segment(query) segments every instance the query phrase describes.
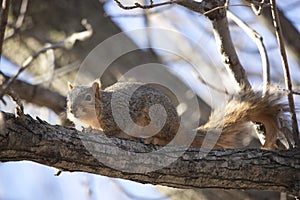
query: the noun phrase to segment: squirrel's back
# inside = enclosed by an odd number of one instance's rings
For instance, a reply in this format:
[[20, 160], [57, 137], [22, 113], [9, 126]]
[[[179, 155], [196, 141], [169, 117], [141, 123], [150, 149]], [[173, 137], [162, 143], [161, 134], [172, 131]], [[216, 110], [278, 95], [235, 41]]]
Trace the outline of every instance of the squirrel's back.
[[[100, 101], [101, 107], [101, 111], [99, 114], [99, 119], [102, 123], [102, 128], [107, 134], [114, 135], [114, 133], [126, 132], [131, 134], [136, 130], [140, 137], [152, 136], [157, 139], [153, 143], [160, 144], [166, 144], [175, 136], [178, 130], [180, 121], [175, 107], [169, 98], [162, 92], [150, 85], [137, 82], [119, 82], [101, 91], [101, 97], [102, 101]], [[149, 129], [145, 128], [147, 125]]]

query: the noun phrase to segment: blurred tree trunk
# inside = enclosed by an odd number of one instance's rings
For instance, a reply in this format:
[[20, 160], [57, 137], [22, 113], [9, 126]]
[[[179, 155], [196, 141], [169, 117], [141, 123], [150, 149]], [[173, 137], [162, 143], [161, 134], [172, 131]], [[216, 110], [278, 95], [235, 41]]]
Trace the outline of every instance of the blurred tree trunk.
[[[25, 19], [22, 27], [13, 37], [7, 40], [4, 49], [4, 56], [20, 66], [23, 61], [34, 52], [38, 51], [41, 47], [48, 43], [56, 43], [75, 32], [81, 31], [85, 28], [81, 25], [81, 21], [84, 17], [90, 23], [94, 31], [92, 37], [82, 42], [77, 42], [73, 48], [69, 50], [56, 50], [56, 67], [58, 68], [76, 61], [82, 61], [93, 48], [106, 39], [121, 32], [121, 29], [113, 23], [109, 17], [105, 17], [105, 13], [103, 7], [103, 3], [96, 0], [84, 1], [79, 1], [73, 0], [69, 1], [63, 0], [44, 1], [30, 0], [28, 6]], [[140, 50], [131, 55], [124, 60], [120, 59], [114, 62], [115, 68], [126, 71], [135, 66], [140, 64], [152, 62], [156, 63], [159, 62], [157, 56], [149, 52], [144, 52]], [[22, 1], [17, 0], [12, 3], [12, 14], [10, 18], [12, 22], [19, 14], [19, 8]], [[31, 68], [36, 74], [43, 73], [44, 68], [42, 60], [45, 59], [41, 56], [42, 58], [35, 62]], [[115, 74], [111, 70], [105, 78], [105, 85], [114, 83]], [[65, 93], [67, 87], [61, 87], [61, 84], [54, 84], [55, 89]], [[127, 38], [131, 45], [137, 46], [128, 38]]]

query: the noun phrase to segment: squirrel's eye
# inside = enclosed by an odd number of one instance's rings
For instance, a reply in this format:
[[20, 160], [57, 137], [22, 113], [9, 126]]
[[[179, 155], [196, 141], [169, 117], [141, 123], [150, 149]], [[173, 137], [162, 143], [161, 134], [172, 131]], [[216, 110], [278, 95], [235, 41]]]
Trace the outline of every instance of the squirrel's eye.
[[85, 100], [87, 101], [91, 101], [92, 99], [92, 98], [90, 94], [89, 94], [85, 96]]

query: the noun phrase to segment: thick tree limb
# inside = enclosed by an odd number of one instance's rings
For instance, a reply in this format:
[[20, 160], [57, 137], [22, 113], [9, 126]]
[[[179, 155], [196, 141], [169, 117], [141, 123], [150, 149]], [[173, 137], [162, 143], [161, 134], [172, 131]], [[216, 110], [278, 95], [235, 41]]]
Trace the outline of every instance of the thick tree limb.
[[[154, 151], [159, 147], [152, 145], [145, 145], [137, 141], [114, 138], [110, 139], [101, 134], [94, 134], [90, 132], [83, 133], [71, 128], [59, 126], [50, 125], [45, 122], [34, 120], [28, 115], [24, 124], [11, 114], [3, 113], [5, 128], [1, 127], [0, 138], [0, 161], [4, 162], [9, 161], [29, 160], [69, 171], [81, 171], [113, 177], [123, 178], [140, 182], [145, 183], [157, 184], [180, 188], [211, 188], [273, 190], [284, 192], [299, 196], [300, 180], [300, 150], [280, 151], [268, 151], [256, 149], [216, 150], [212, 150], [204, 157], [199, 156], [199, 148], [190, 148], [180, 157], [174, 162], [169, 165], [151, 172], [145, 173], [149, 168], [158, 166], [163, 161], [171, 159], [181, 147], [171, 147], [165, 148], [161, 153], [148, 153], [141, 159], [131, 159], [130, 154], [136, 152], [144, 153]], [[93, 150], [95, 154], [92, 155], [83, 144], [88, 142], [88, 148]], [[117, 145], [125, 151], [120, 155], [116, 149]], [[119, 169], [111, 168], [112, 163], [117, 164]], [[138, 172], [130, 172], [132, 168], [136, 168]], [[95, 155], [100, 156], [101, 160], [96, 160]]]

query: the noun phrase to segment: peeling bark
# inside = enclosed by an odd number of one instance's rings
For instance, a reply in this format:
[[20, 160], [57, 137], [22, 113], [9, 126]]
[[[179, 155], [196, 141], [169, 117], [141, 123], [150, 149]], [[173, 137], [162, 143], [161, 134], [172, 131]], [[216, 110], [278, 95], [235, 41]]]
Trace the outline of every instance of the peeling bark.
[[[180, 188], [207, 188], [240, 189], [271, 190], [285, 192], [295, 195], [300, 195], [299, 189], [300, 185], [300, 150], [278, 151], [269, 151], [257, 149], [213, 149], [205, 156], [199, 153], [200, 149], [195, 147], [191, 147], [186, 150], [182, 156], [176, 158], [176, 152], [180, 151], [184, 147], [172, 146], [166, 147], [161, 151], [156, 151], [160, 147], [153, 145], [146, 145], [138, 141], [115, 138], [108, 138], [101, 134], [96, 134], [91, 131], [81, 132], [74, 129], [56, 125], [52, 125], [40, 120], [34, 120], [30, 116], [26, 116], [26, 120], [23, 122], [8, 113], [3, 113], [5, 127], [1, 127], [0, 138], [0, 162], [27, 160], [33, 161], [67, 171], [81, 171], [132, 180], [143, 183], [157, 184]], [[132, 159], [131, 154], [136, 153], [148, 153], [138, 159]], [[160, 169], [160, 163], [167, 160], [175, 160], [170, 164]], [[147, 170], [157, 167], [157, 170], [145, 173]], [[117, 169], [110, 166], [117, 165]], [[119, 149], [123, 150], [121, 155]], [[97, 160], [95, 157], [102, 158]]]

